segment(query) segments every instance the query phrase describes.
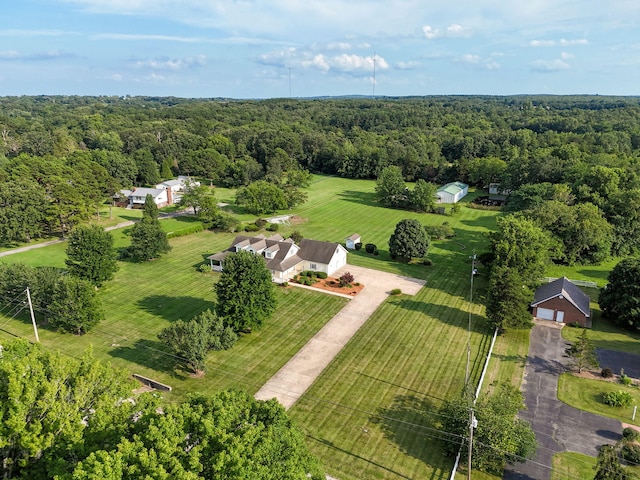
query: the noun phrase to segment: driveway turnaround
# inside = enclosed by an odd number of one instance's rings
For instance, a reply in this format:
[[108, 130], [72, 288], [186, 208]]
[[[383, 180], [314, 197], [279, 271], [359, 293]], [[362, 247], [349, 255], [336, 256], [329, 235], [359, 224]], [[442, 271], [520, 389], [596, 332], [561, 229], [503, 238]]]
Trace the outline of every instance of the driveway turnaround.
[[620, 421], [581, 411], [569, 406], [557, 399], [558, 376], [566, 370], [566, 360], [564, 352], [567, 345], [561, 334], [561, 329], [553, 323], [540, 321], [535, 324], [531, 332], [529, 353], [524, 373], [523, 390], [527, 409], [519, 413], [520, 418], [529, 421], [536, 434], [538, 445], [536, 456], [533, 460], [507, 467], [503, 479], [508, 480], [550, 480], [553, 454], [566, 451], [576, 452], [597, 457], [599, 447], [604, 444], [612, 444], [621, 438], [622, 427]]
[[414, 295], [421, 289], [425, 281], [370, 269], [347, 265], [333, 275], [338, 276], [347, 271], [354, 275], [355, 280], [366, 286], [352, 299], [273, 376], [255, 395], [255, 399], [264, 400], [275, 398], [288, 410], [304, 393], [358, 330], [384, 301], [392, 290], [398, 288], [405, 294]]
[[607, 367], [612, 369], [613, 373], [619, 374], [622, 368], [627, 376], [637, 379], [640, 379], [640, 355], [630, 353], [597, 348], [596, 350], [600, 367], [603, 368]]

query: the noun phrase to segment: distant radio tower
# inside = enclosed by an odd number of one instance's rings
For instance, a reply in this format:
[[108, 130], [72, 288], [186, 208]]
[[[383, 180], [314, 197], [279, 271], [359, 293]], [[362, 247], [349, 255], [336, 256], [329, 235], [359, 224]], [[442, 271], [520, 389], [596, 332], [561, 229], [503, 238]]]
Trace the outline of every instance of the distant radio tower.
[[375, 97], [376, 74], [376, 53], [374, 50], [373, 61], [373, 72], [372, 91], [372, 96]]

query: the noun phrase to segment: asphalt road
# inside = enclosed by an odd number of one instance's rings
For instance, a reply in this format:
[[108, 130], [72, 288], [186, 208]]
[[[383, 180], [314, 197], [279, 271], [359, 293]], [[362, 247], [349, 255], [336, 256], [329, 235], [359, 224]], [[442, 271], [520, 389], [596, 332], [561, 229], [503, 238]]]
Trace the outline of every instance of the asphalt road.
[[592, 456], [597, 456], [599, 445], [615, 443], [621, 437], [622, 427], [619, 421], [581, 411], [565, 404], [557, 399], [558, 376], [566, 370], [566, 359], [563, 354], [567, 345], [561, 335], [561, 329], [554, 324], [537, 322], [531, 332], [529, 352], [524, 374], [523, 389], [527, 409], [520, 412], [519, 417], [530, 422], [538, 442], [538, 449], [533, 460], [507, 467], [503, 479], [508, 480], [550, 480], [553, 454], [565, 451], [577, 452]]
[[630, 377], [640, 379], [640, 354], [635, 354], [598, 348], [596, 350], [600, 368], [610, 367], [614, 374], [619, 374], [621, 369], [624, 369], [624, 373]]

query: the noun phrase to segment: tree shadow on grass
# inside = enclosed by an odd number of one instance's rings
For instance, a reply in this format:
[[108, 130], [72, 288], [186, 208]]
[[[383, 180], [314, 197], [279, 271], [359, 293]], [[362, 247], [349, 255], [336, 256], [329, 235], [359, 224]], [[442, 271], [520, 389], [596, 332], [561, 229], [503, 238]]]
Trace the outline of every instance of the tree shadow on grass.
[[208, 309], [214, 310], [215, 306], [214, 302], [206, 300], [201, 298], [185, 296], [175, 297], [164, 295], [153, 295], [142, 298], [137, 302], [138, 306], [151, 314], [165, 319], [169, 321], [175, 321], [179, 319], [188, 320]]
[[162, 343], [155, 341], [138, 339], [133, 345], [121, 345], [117, 346], [108, 352], [110, 356], [128, 361], [149, 369], [171, 375], [173, 378], [182, 380], [187, 376], [181, 372], [182, 362], [171, 354]]
[[[370, 417], [371, 422], [380, 426], [385, 437], [396, 444], [402, 452], [435, 467], [434, 462], [444, 462], [445, 458], [444, 454], [441, 450], [441, 442], [454, 442], [458, 439], [439, 430], [438, 425], [440, 416], [434, 404], [423, 396], [409, 395], [397, 395], [389, 407], [382, 407], [378, 409], [375, 416]], [[438, 465], [441, 469], [445, 465]]]
[[364, 192], [347, 190], [338, 194], [337, 196], [349, 201], [369, 206], [373, 206], [384, 207], [379, 201], [378, 203], [376, 195], [374, 192]]
[[339, 447], [332, 442], [328, 440], [320, 438], [315, 437], [311, 435], [307, 435], [307, 438], [333, 450], [350, 456], [357, 460], [363, 461], [367, 463], [390, 473], [400, 478], [411, 479], [409, 478], [413, 478], [396, 471], [389, 467], [377, 462]]

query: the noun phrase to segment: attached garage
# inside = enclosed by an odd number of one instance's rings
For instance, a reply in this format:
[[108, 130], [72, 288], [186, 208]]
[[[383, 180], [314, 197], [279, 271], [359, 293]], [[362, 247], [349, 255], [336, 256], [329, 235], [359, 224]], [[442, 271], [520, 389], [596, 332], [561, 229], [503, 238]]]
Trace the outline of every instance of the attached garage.
[[535, 316], [538, 318], [546, 320], [554, 320], [555, 312], [553, 309], [538, 307]]

